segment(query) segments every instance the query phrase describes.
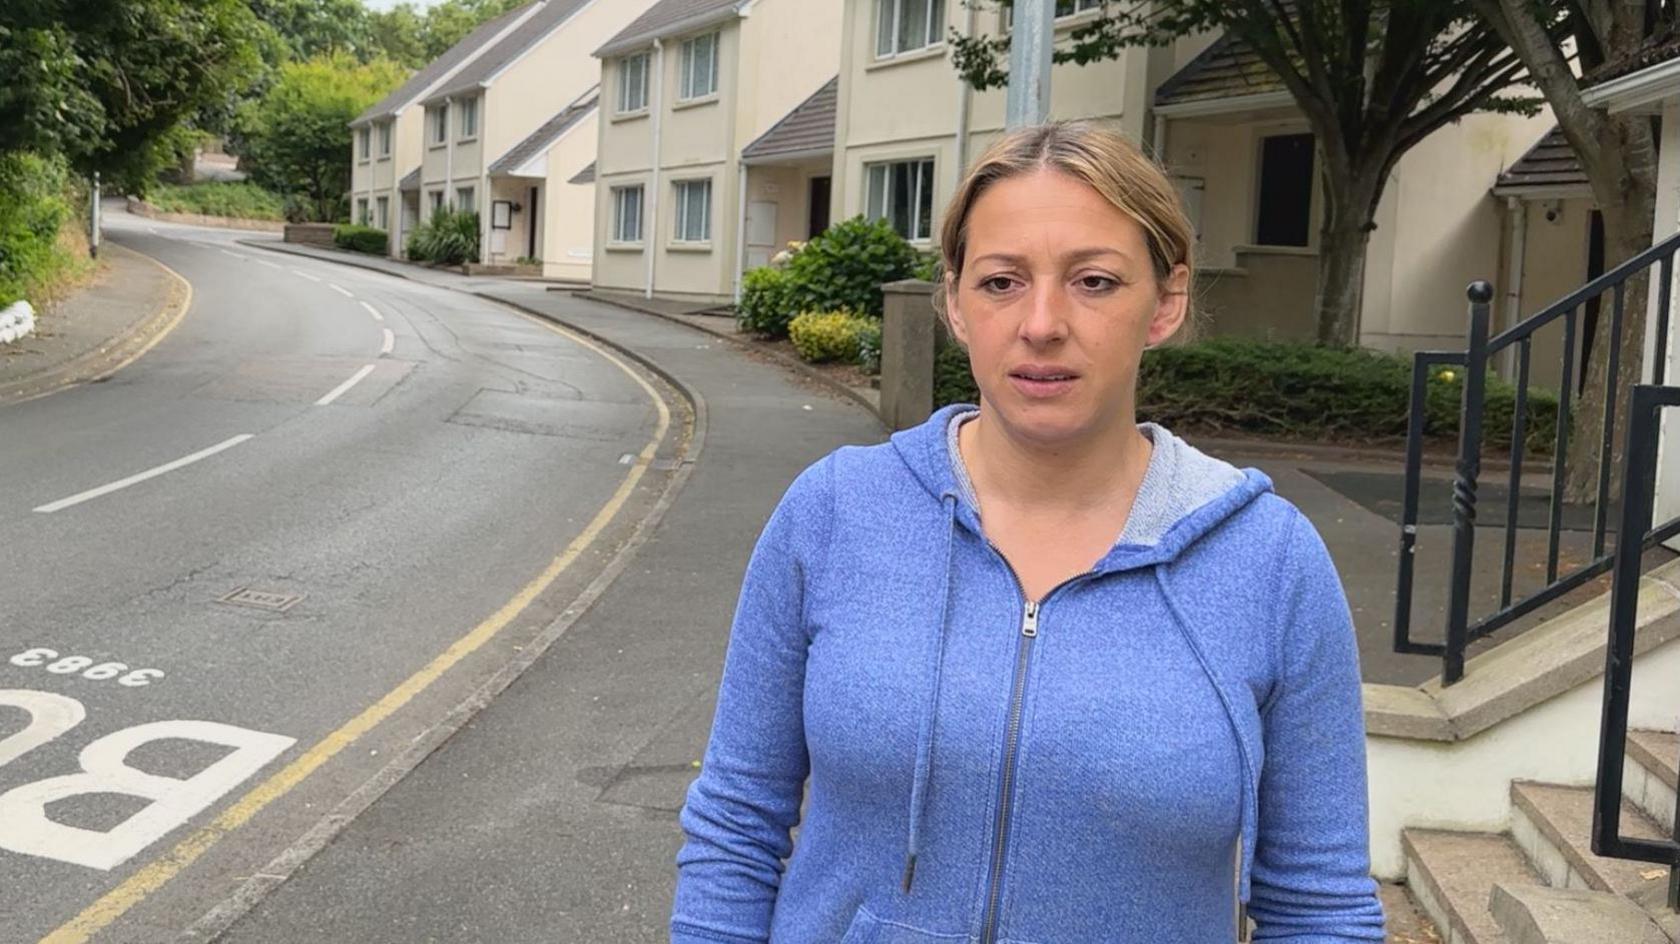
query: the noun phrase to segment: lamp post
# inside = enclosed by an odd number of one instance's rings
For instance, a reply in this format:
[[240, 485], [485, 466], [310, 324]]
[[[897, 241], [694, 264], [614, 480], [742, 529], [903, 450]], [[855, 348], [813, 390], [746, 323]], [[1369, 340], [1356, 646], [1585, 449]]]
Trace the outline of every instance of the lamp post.
[[1054, 17], [1054, 0], [1014, 0], [1010, 47], [1010, 61], [1006, 108], [1006, 127], [1011, 130], [1045, 121], [1049, 114]]

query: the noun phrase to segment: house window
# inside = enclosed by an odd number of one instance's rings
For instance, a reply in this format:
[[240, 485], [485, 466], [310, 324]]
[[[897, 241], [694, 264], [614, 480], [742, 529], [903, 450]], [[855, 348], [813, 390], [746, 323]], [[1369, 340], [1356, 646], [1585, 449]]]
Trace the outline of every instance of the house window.
[[915, 160], [867, 165], [867, 216], [871, 219], [886, 219], [899, 234], [910, 240], [927, 240], [931, 238], [933, 208], [934, 164], [932, 159]]
[[391, 157], [392, 141], [392, 122], [383, 122], [378, 125], [379, 157], [386, 158]]
[[370, 135], [371, 129], [367, 126], [363, 126], [358, 131], [358, 156], [361, 161], [367, 161], [370, 155]]
[[357, 207], [356, 216], [357, 222], [361, 225], [365, 226], [370, 224], [369, 207], [369, 201], [365, 198], [358, 198], [356, 202]]
[[472, 212], [476, 210], [475, 195], [475, 188], [471, 186], [457, 188], [455, 192], [456, 197], [455, 208], [462, 212]]
[[617, 243], [638, 243], [642, 241], [642, 206], [644, 189], [641, 185], [612, 188], [614, 214], [610, 241]]
[[382, 196], [376, 199], [376, 213], [375, 218], [377, 227], [381, 229], [387, 229], [389, 222], [389, 197]]
[[[1081, 13], [1097, 10], [1102, 8], [1104, 0], [1056, 0], [1054, 7], [1054, 15], [1056, 19], [1065, 19]], [[1013, 20], [1013, 6], [1004, 8], [1004, 24], [1006, 28], [1012, 26]]]
[[617, 113], [635, 112], [645, 109], [648, 103], [648, 88], [649, 54], [643, 53], [622, 59], [619, 64]]
[[476, 137], [477, 133], [478, 98], [470, 98], [460, 101], [459, 140], [468, 140]]
[[715, 94], [718, 87], [718, 61], [719, 33], [715, 32], [683, 42], [681, 50], [681, 78], [679, 100], [689, 100]]
[[435, 215], [443, 210], [444, 197], [442, 190], [433, 190], [428, 192], [430, 211], [429, 215]]
[[428, 111], [431, 122], [432, 132], [432, 142], [437, 145], [444, 145], [447, 140], [447, 127], [448, 105], [441, 105]]
[[676, 209], [674, 241], [688, 243], [704, 243], [710, 240], [710, 226], [712, 182], [708, 179], [675, 182]]
[[877, 26], [877, 57], [887, 57], [932, 46], [941, 41], [944, 28], [944, 0], [876, 0]]
[[1259, 191], [1257, 202], [1255, 240], [1256, 245], [1306, 247], [1309, 243], [1314, 164], [1314, 137], [1310, 134], [1291, 134], [1264, 137], [1261, 144]]

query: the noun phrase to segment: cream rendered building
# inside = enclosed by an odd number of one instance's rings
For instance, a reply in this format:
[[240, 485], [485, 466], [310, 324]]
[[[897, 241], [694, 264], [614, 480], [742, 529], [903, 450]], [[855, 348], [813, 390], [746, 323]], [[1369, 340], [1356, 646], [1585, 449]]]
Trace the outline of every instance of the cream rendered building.
[[418, 204], [412, 193], [404, 194], [400, 187], [406, 177], [416, 176], [426, 147], [422, 140], [423, 111], [418, 102], [455, 77], [479, 56], [533, 14], [539, 4], [531, 3], [484, 23], [351, 122], [352, 154], [351, 220], [387, 230], [390, 235], [390, 254], [399, 255], [407, 232], [417, 220]]
[[598, 65], [589, 53], [651, 5], [653, 0], [539, 0], [516, 26], [423, 99], [425, 152], [415, 186], [422, 221], [443, 207], [479, 213], [482, 262], [503, 265], [524, 258], [542, 258], [545, 275], [586, 280], [594, 253], [590, 237], [593, 218], [589, 189], [568, 182], [591, 158], [592, 91], [598, 82]]
[[742, 152], [819, 92], [838, 70], [841, 0], [662, 0], [595, 52], [601, 60], [601, 120], [595, 169], [596, 205], [594, 285], [601, 288], [720, 302], [734, 298], [751, 234], [754, 258], [788, 234], [806, 235], [812, 221], [810, 194], [823, 192], [814, 179], [826, 177], [826, 140], [815, 148], [758, 155], [766, 161], [762, 178], [749, 183], [749, 160]]

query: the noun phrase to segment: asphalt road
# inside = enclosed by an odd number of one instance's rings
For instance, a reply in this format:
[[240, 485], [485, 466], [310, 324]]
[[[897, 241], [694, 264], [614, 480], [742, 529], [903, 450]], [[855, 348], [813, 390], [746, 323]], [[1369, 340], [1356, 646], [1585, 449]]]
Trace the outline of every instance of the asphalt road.
[[234, 891], [508, 663], [597, 576], [663, 494], [690, 430], [687, 405], [656, 378], [595, 344], [485, 299], [381, 275], [239, 247], [232, 234], [111, 215], [106, 236], [166, 263], [194, 286], [185, 320], [148, 355], [106, 380], [0, 408], [0, 913], [0, 941], [167, 941]]

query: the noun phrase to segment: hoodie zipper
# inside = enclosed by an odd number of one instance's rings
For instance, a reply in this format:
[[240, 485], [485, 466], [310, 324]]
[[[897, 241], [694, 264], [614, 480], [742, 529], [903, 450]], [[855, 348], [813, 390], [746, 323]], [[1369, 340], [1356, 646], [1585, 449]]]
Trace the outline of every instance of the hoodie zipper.
[[1043, 604], [1064, 587], [1095, 574], [1094, 570], [1072, 577], [1055, 586], [1038, 601], [1027, 599], [1024, 587], [1009, 561], [988, 541], [988, 545], [1004, 564], [1014, 580], [1020, 597], [1024, 602], [1006, 733], [1004, 759], [988, 882], [988, 890], [980, 944], [996, 944], [1003, 871], [1012, 814], [1012, 799], [1018, 754], [1020, 729], [1031, 653], [1039, 631], [1039, 619]]

